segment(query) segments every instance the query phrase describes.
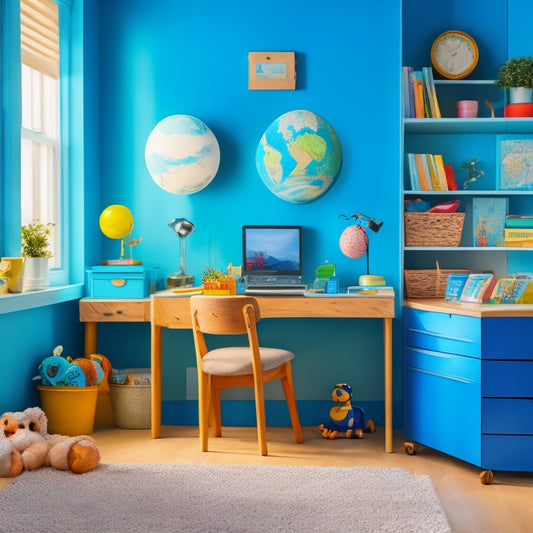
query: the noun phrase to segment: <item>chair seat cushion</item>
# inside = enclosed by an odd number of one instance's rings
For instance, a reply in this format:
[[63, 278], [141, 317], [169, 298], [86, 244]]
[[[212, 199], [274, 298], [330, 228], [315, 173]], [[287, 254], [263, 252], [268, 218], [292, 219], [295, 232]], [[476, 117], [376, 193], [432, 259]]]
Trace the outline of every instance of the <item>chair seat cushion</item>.
[[[241, 375], [248, 375], [253, 373], [252, 360], [251, 352], [249, 347], [230, 347], [215, 349], [209, 352], [202, 358], [202, 368], [205, 373], [215, 375], [226, 375], [230, 376]], [[274, 348], [265, 348], [261, 347], [260, 352], [263, 371], [268, 371], [278, 367], [294, 358], [294, 354], [286, 350]]]

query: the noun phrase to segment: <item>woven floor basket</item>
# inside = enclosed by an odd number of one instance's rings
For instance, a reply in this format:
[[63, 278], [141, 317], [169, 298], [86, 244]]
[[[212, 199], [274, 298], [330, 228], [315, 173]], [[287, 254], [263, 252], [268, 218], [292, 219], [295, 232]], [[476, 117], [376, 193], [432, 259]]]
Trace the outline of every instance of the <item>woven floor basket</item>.
[[431, 269], [404, 270], [406, 294], [408, 298], [444, 298], [447, 284], [448, 278], [451, 273], [471, 273], [471, 270], [451, 269], [440, 269], [437, 263], [437, 269]]
[[405, 246], [460, 246], [465, 214], [466, 213], [432, 213], [426, 212], [420, 213], [412, 212], [404, 213], [405, 231]]
[[113, 412], [114, 423], [118, 427], [128, 429], [149, 429], [151, 426], [151, 386], [129, 385], [110, 384], [110, 394]]

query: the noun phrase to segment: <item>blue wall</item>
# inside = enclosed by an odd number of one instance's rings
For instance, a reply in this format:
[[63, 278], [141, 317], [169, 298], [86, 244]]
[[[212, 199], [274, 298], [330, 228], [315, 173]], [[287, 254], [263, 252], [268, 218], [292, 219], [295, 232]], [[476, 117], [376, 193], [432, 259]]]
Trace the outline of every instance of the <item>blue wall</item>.
[[[133, 251], [136, 258], [160, 267], [159, 288], [164, 288], [166, 275], [178, 269], [178, 239], [166, 225], [173, 217], [188, 217], [196, 226], [187, 241], [187, 270], [198, 281], [206, 264], [219, 268], [241, 264], [241, 225], [266, 223], [304, 225], [304, 281], [312, 284], [317, 266], [327, 260], [335, 264], [343, 286], [354, 284], [366, 268], [366, 259], [352, 260], [343, 256], [338, 247], [339, 236], [348, 224], [338, 216], [360, 211], [385, 221], [380, 233], [371, 235], [371, 270], [386, 276], [387, 282], [398, 288], [400, 279], [399, 186], [400, 150], [400, 3], [348, 2], [338, 3], [333, 10], [320, 0], [272, 1], [267, 5], [241, 0], [223, 3], [212, 0], [201, 2], [118, 0], [99, 2], [100, 168], [101, 208], [118, 202], [131, 208], [135, 221], [133, 235], [144, 239]], [[356, 400], [380, 403], [374, 417], [380, 420], [383, 395], [382, 329], [380, 321], [306, 320], [267, 320], [260, 325], [265, 343], [277, 342], [297, 352], [294, 372], [298, 399], [329, 401], [332, 386], [341, 379], [353, 384]], [[308, 109], [324, 117], [335, 129], [343, 145], [344, 159], [340, 176], [334, 187], [318, 201], [302, 205], [286, 203], [269, 192], [257, 174], [254, 157], [261, 136], [272, 120], [292, 109]], [[220, 143], [221, 163], [216, 179], [205, 189], [191, 196], [170, 195], [153, 183], [144, 163], [144, 147], [151, 130], [161, 119], [174, 114], [186, 114], [198, 117], [210, 127]], [[247, 57], [249, 51], [296, 51], [297, 91], [248, 91]], [[149, 330], [139, 325], [101, 326], [99, 350], [110, 357], [115, 366], [149, 366]], [[168, 401], [185, 399], [185, 367], [196, 366], [189, 332], [165, 331], [163, 398]], [[118, 256], [118, 241], [102, 238], [102, 259]], [[280, 391], [274, 385], [267, 390], [268, 398], [280, 398]]]

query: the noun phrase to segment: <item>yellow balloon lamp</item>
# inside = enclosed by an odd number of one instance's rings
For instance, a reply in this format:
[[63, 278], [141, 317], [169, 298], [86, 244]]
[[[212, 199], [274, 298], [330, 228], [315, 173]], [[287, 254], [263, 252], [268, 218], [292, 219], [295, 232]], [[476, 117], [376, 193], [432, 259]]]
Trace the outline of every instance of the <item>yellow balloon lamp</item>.
[[[140, 242], [140, 239], [131, 240], [131, 234], [133, 227], [133, 216], [131, 212], [126, 206], [118, 204], [114, 204], [105, 208], [101, 213], [99, 219], [99, 226], [104, 235], [112, 239], [121, 239], [121, 248], [120, 259], [116, 260], [105, 260], [101, 262], [106, 265], [115, 264], [131, 264], [138, 265], [143, 263], [132, 259], [132, 247]], [[124, 258], [124, 246], [130, 246], [130, 258]]]

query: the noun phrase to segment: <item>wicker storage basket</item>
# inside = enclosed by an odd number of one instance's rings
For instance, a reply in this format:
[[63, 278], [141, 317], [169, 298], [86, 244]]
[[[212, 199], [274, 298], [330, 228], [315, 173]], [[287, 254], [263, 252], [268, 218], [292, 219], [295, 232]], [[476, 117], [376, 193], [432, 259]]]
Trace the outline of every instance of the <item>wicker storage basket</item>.
[[444, 298], [447, 284], [448, 278], [451, 273], [471, 273], [471, 270], [451, 269], [440, 269], [437, 262], [437, 269], [432, 269], [404, 270], [406, 294], [408, 298]]
[[128, 429], [149, 429], [151, 426], [151, 385], [122, 385], [109, 383], [110, 394], [113, 412], [114, 422], [117, 427]]
[[425, 212], [421, 213], [413, 212], [404, 212], [405, 232], [405, 246], [460, 246], [465, 214], [466, 213], [433, 213]]

